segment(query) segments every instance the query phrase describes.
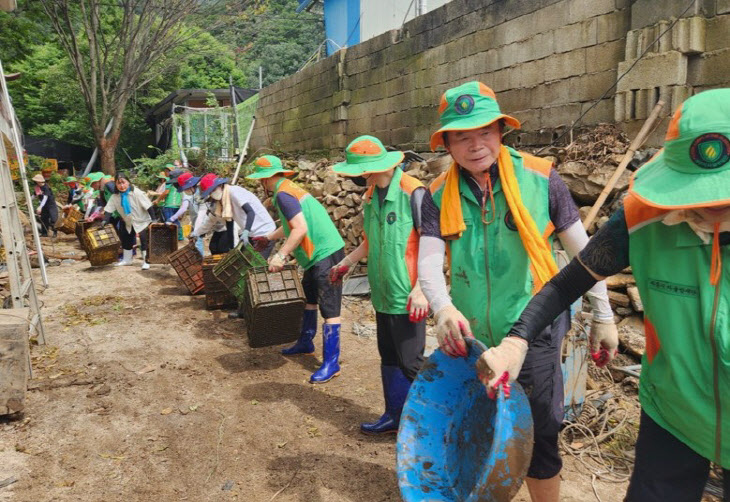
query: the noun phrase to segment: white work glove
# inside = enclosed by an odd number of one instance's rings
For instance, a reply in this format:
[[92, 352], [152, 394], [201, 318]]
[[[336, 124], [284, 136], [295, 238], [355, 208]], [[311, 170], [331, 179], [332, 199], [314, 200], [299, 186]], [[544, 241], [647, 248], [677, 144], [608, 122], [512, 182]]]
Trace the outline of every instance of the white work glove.
[[466, 357], [468, 353], [466, 345], [464, 341], [464, 336], [473, 338], [468, 320], [451, 304], [443, 307], [433, 315], [436, 322], [435, 328], [440, 349], [446, 354], [452, 357]]
[[268, 261], [269, 267], [269, 272], [278, 272], [282, 270], [286, 263], [286, 258], [281, 253], [277, 252], [270, 257]]
[[250, 245], [249, 234], [250, 233], [248, 229], [244, 229], [241, 233], [239, 237], [240, 241], [244, 243], [244, 246], [248, 246]]
[[591, 326], [589, 341], [590, 345], [591, 356], [597, 367], [604, 367], [617, 355], [619, 341], [617, 329], [612, 319], [603, 319], [594, 317]]
[[486, 386], [489, 397], [494, 399], [499, 386], [503, 386], [506, 397], [509, 397], [509, 384], [515, 381], [518, 376], [524, 362], [528, 349], [528, 342], [520, 337], [506, 336], [498, 346], [490, 348], [482, 354], [476, 365], [479, 378]]
[[429, 306], [428, 302], [418, 284], [416, 285], [409, 294], [406, 308], [409, 313], [409, 320], [414, 323], [418, 323], [426, 318], [428, 314]]

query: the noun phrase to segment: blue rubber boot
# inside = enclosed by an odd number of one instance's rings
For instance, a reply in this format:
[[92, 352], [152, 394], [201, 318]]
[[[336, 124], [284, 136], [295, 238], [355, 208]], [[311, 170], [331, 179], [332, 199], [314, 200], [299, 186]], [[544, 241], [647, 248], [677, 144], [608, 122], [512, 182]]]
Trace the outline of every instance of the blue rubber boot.
[[340, 371], [339, 361], [340, 347], [340, 324], [323, 324], [323, 362], [321, 366], [310, 378], [310, 383], [324, 383], [339, 375]]
[[362, 433], [369, 434], [397, 433], [402, 411], [411, 383], [405, 376], [400, 368], [396, 366], [381, 366], [381, 371], [382, 381], [385, 403], [385, 413], [375, 423], [363, 423], [360, 427]]
[[310, 354], [314, 354], [315, 348], [313, 342], [317, 329], [317, 310], [305, 310], [303, 315], [301, 332], [298, 341], [292, 346], [286, 349], [282, 349], [281, 353], [285, 355]]

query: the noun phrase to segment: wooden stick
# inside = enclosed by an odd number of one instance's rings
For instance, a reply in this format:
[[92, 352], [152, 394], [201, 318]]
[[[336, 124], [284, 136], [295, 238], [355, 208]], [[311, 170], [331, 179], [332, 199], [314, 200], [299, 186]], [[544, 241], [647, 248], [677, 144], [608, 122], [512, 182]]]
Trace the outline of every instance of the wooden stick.
[[664, 100], [659, 100], [639, 132], [632, 142], [617, 168], [592, 207], [583, 223], [586, 230], [590, 227], [599, 211], [628, 165], [633, 158], [636, 151], [642, 146], [654, 125], [665, 105]]

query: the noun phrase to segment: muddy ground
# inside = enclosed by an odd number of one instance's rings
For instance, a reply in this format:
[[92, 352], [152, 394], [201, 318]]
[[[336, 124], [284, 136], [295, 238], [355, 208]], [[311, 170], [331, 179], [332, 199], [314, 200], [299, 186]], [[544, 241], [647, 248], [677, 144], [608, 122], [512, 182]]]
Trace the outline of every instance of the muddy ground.
[[[343, 314], [342, 375], [325, 385], [311, 386], [307, 379], [320, 363], [321, 335], [317, 337], [318, 355], [283, 358], [277, 348], [249, 349], [242, 321], [228, 320], [225, 312], [205, 310], [203, 296], [189, 296], [170, 266], [156, 265], [144, 273], [135, 259], [135, 267], [90, 268], [85, 260], [47, 268], [51, 286], [42, 293], [47, 345], [32, 347], [34, 372], [24, 414], [13, 419], [0, 419], [0, 481], [14, 477], [18, 481], [0, 489], [1, 501], [216, 501], [220, 500], [325, 502], [346, 501], [400, 501], [395, 471], [395, 437], [371, 438], [359, 433], [359, 422], [376, 419], [383, 410], [376, 339], [353, 334], [353, 321], [374, 328], [374, 316], [367, 300], [347, 300]], [[566, 501], [597, 500], [589, 473], [566, 455], [562, 498]], [[607, 483], [597, 479], [594, 484], [602, 502], [622, 501], [627, 483]], [[72, 236], [62, 236], [54, 245], [55, 252], [81, 254]], [[529, 500], [524, 486], [516, 500]]]

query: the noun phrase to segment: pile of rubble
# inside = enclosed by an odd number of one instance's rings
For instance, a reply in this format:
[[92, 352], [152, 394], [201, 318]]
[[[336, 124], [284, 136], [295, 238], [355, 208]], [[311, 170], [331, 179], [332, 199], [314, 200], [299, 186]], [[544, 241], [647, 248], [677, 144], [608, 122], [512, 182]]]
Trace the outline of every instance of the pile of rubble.
[[[321, 159], [314, 162], [301, 158], [296, 160], [288, 159], [284, 161], [287, 167], [295, 169], [299, 173], [296, 179], [298, 183], [323, 204], [345, 240], [348, 248], [358, 245], [362, 241], [363, 224], [362, 201], [366, 188], [358, 186], [345, 177], [339, 176], [332, 171], [331, 166], [344, 159]], [[447, 154], [433, 156], [427, 160], [406, 162], [405, 172], [417, 178], [427, 185], [437, 176], [448, 168], [451, 162], [451, 157]], [[257, 183], [255, 188], [261, 198], [263, 193]]]

